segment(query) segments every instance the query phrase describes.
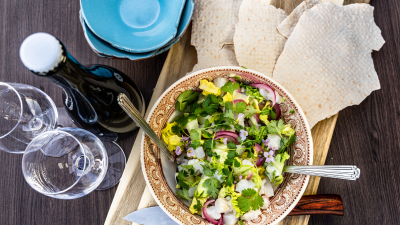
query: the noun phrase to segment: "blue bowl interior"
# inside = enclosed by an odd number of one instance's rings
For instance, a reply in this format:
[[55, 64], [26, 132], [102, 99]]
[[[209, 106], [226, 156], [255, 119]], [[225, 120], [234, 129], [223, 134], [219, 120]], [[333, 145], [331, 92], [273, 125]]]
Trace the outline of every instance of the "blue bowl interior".
[[94, 34], [115, 47], [126, 51], [140, 53], [155, 50], [165, 45], [169, 42], [176, 36], [179, 23], [186, 0], [92, 0], [81, 0], [81, 8], [85, 17], [87, 26], [91, 29]]

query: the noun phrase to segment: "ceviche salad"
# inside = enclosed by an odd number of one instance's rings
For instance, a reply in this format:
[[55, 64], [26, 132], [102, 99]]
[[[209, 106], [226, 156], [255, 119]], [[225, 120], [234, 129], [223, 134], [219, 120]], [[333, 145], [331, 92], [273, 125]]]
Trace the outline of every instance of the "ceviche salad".
[[296, 141], [295, 130], [290, 124], [285, 124], [280, 117], [281, 112], [279, 104], [285, 101], [270, 86], [260, 83], [243, 83], [238, 75], [232, 74], [225, 77], [219, 77], [211, 81], [204, 79], [200, 81], [199, 89], [193, 90], [187, 90], [180, 94], [176, 102], [176, 111], [162, 132], [162, 137], [171, 152], [177, 160], [179, 173], [176, 174], [178, 183], [176, 192], [177, 196], [190, 202], [190, 208], [191, 213], [200, 215], [214, 224], [242, 224], [246, 221], [257, 218], [261, 213], [261, 209], [265, 209], [270, 205], [269, 197], [273, 196], [277, 186], [283, 182], [282, 172], [285, 161], [289, 159], [289, 146]]

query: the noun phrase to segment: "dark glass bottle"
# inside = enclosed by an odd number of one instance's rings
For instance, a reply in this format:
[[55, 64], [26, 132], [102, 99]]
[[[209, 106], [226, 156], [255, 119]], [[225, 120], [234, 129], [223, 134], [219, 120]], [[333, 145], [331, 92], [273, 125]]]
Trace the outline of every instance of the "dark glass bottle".
[[[117, 100], [119, 93], [123, 93], [127, 95], [140, 112], [144, 112], [145, 108], [143, 96], [135, 84], [124, 74], [120, 71], [110, 67], [102, 65], [95, 65], [88, 67], [82, 65], [68, 53], [64, 45], [57, 39], [62, 52], [56, 54], [49, 49], [50, 55], [59, 55], [58, 63], [53, 64], [53, 68], [47, 71], [41, 71], [29, 68], [29, 62], [25, 63], [29, 57], [22, 56], [23, 52], [22, 48], [28, 48], [32, 43], [25, 46], [22, 44], [20, 52], [21, 58], [24, 64], [34, 73], [40, 76], [48, 78], [64, 90], [63, 97], [65, 107], [71, 118], [75, 124], [95, 134], [95, 135], [108, 140], [114, 140], [126, 137], [137, 128], [135, 123], [119, 106]], [[37, 34], [33, 34], [25, 40], [27, 40]], [[40, 45], [40, 40], [35, 44]]]

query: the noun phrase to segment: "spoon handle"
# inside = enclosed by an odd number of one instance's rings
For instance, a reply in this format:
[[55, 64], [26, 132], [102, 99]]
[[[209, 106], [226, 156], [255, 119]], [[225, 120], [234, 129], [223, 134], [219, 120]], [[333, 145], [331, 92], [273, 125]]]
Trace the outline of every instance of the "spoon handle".
[[156, 134], [150, 126], [146, 121], [141, 115], [136, 108], [129, 99], [124, 93], [120, 93], [118, 96], [118, 103], [123, 110], [129, 115], [129, 117], [133, 119], [139, 127], [143, 129], [143, 130], [154, 142], [171, 161], [175, 161], [172, 155], [169, 151], [166, 145]]
[[360, 176], [360, 169], [353, 165], [334, 165], [316, 166], [310, 165], [312, 166], [285, 166], [283, 170], [283, 172], [294, 173], [299, 174], [316, 176], [333, 178], [351, 180], [355, 180], [359, 178]]

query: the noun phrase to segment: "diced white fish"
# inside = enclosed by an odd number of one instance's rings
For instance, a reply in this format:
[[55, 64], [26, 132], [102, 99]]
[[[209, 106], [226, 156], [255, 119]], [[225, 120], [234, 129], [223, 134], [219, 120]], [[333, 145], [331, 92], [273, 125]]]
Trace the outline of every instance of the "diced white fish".
[[239, 220], [239, 218], [236, 218], [235, 212], [231, 212], [229, 213], [225, 213], [223, 219], [223, 224], [226, 225], [235, 225]]
[[224, 86], [228, 81], [228, 79], [224, 77], [217, 77], [219, 78], [215, 78], [213, 82], [216, 87], [220, 88]]
[[181, 159], [179, 158], [181, 162], [179, 166], [178, 167], [178, 171], [180, 171], [184, 168], [182, 166], [188, 165], [188, 160], [186, 159]]
[[[224, 198], [218, 198], [215, 203], [215, 206], [218, 213], [227, 213], [232, 212], [233, 208], [232, 207], [229, 203], [229, 201]], [[224, 219], [225, 221], [225, 216]]]
[[248, 165], [253, 167], [255, 165], [249, 160], [245, 159], [242, 161], [242, 165]]
[[278, 149], [280, 148], [280, 144], [281, 138], [279, 135], [275, 134], [269, 134], [268, 137], [269, 141], [270, 140], [269, 144], [271, 148], [275, 148], [274, 147]]
[[269, 207], [270, 203], [270, 201], [268, 197], [267, 196], [263, 196], [263, 198], [264, 202], [262, 207], [260, 208], [263, 209], [267, 209]]
[[196, 190], [198, 186], [197, 185], [193, 187], [190, 187], [188, 191], [189, 195], [189, 198], [193, 198], [194, 196], [195, 190]]
[[270, 197], [274, 196], [274, 192], [273, 187], [270, 181], [267, 178], [262, 180], [262, 185], [260, 191], [260, 195], [265, 195], [269, 197]]
[[204, 162], [201, 162], [197, 159], [193, 159], [188, 161], [188, 165], [193, 165], [193, 167], [196, 173], [202, 173], [200, 174], [204, 173], [203, 170], [202, 164], [203, 166], [204, 164]]
[[[273, 96], [266, 90], [260, 88], [259, 91], [259, 92], [264, 98], [265, 99], [271, 101], [273, 101]], [[282, 98], [279, 94], [275, 91], [276, 102], [279, 104], [281, 102]]]
[[218, 171], [216, 170], [213, 176], [213, 178], [217, 179], [218, 180], [222, 183], [224, 180], [222, 178], [223, 175], [220, 175]]
[[250, 211], [242, 215], [241, 218], [243, 220], [248, 221], [258, 218], [258, 216], [262, 214], [261, 210], [250, 210]]
[[249, 180], [249, 181], [245, 179], [243, 179], [239, 181], [236, 185], [235, 191], [238, 192], [242, 193], [242, 191], [246, 189], [251, 188], [255, 189], [257, 191], [255, 188], [255, 185], [253, 181]]
[[217, 220], [221, 218], [221, 214], [217, 212], [217, 211], [215, 206], [212, 206], [207, 208], [207, 212], [208, 216], [209, 216], [213, 219]]
[[249, 100], [249, 96], [238, 92], [236, 90], [233, 94], [233, 100], [240, 99], [244, 100], [247, 104]]
[[194, 150], [194, 151], [196, 155], [197, 158], [201, 159], [205, 157], [205, 153], [202, 146], [199, 147]]

